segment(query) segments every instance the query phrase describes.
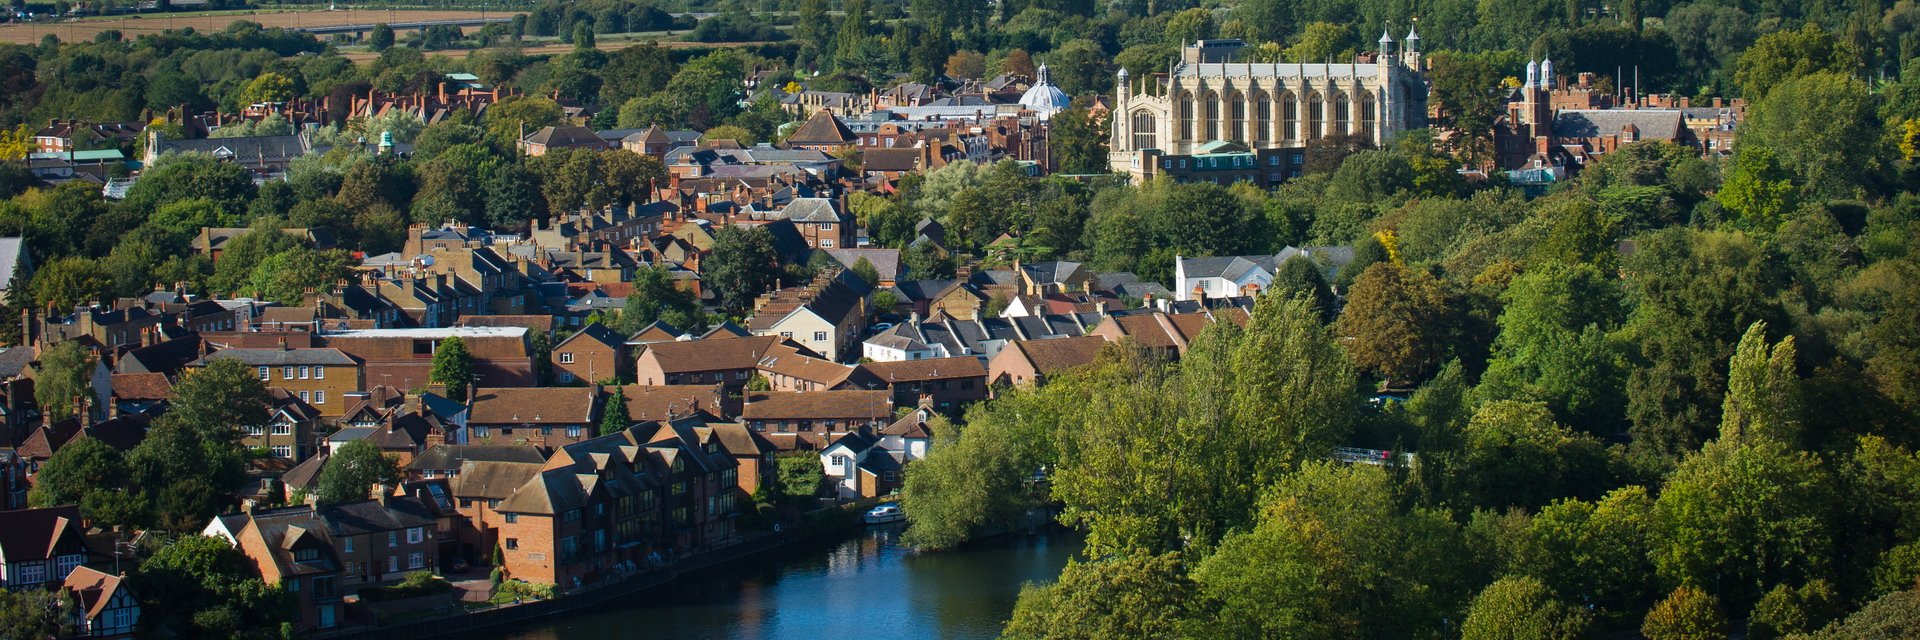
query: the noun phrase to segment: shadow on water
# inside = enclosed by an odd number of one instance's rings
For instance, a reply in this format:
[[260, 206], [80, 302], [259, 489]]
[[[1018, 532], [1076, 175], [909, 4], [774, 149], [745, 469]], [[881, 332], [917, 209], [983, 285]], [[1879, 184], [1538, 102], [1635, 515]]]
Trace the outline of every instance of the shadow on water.
[[1063, 532], [1034, 536], [1013, 536], [974, 544], [955, 551], [922, 554], [897, 543], [903, 525], [871, 528], [851, 538], [792, 550], [781, 561], [690, 576], [670, 587], [644, 595], [628, 605], [567, 614], [498, 636], [513, 640], [573, 640], [638, 637], [667, 640], [724, 640], [766, 638], [949, 638], [962, 640], [995, 638], [1011, 611], [1022, 583], [1052, 580], [1083, 542], [1076, 534]]

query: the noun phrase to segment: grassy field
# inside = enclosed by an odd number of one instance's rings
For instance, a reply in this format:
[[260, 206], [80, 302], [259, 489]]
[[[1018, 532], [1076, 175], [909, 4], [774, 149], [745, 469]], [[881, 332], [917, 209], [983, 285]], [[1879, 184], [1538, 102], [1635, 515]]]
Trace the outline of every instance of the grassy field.
[[[118, 29], [129, 39], [145, 34], [190, 27], [200, 30], [219, 30], [236, 20], [250, 20], [268, 27], [305, 27], [330, 25], [460, 19], [480, 17], [483, 12], [470, 10], [348, 9], [333, 11], [316, 10], [253, 11], [231, 11], [128, 15], [59, 22], [15, 23], [0, 25], [0, 42], [36, 44], [44, 34], [53, 33], [65, 41], [87, 41], [101, 30]], [[485, 14], [490, 17], [511, 16], [512, 12], [492, 11]]]

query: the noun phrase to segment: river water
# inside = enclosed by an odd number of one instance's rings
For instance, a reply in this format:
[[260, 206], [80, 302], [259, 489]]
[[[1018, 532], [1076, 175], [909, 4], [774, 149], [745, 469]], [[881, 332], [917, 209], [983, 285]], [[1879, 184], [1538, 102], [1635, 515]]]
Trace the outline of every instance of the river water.
[[514, 640], [577, 640], [611, 638], [642, 638], [666, 640], [720, 640], [772, 638], [932, 638], [966, 640], [995, 638], [1011, 612], [1022, 583], [1053, 580], [1083, 542], [1071, 534], [1012, 537], [973, 545], [957, 551], [919, 554], [897, 542], [902, 526], [872, 527], [853, 538], [793, 550], [785, 559], [750, 568], [723, 570], [690, 577], [627, 606], [565, 615], [496, 637]]

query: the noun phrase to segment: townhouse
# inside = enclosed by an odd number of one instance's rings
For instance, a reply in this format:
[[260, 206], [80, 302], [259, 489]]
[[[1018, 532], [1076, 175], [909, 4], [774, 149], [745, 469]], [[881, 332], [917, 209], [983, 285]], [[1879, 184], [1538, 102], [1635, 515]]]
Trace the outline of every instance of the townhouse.
[[755, 302], [755, 311], [747, 326], [754, 335], [781, 336], [830, 360], [851, 359], [857, 351], [854, 347], [862, 333], [866, 312], [866, 295], [872, 290], [869, 285], [846, 270], [823, 274], [807, 285], [782, 289], [764, 295]]
[[742, 411], [742, 419], [752, 431], [763, 436], [782, 451], [817, 450], [848, 434], [864, 430], [876, 430], [890, 423], [893, 417], [892, 391], [841, 390], [808, 392], [752, 392], [747, 394]]
[[967, 356], [886, 362], [863, 363], [857, 366], [887, 384], [895, 406], [910, 406], [927, 405], [942, 413], [955, 415], [969, 403], [987, 398], [987, 368], [978, 358]]
[[346, 413], [349, 394], [365, 389], [360, 363], [343, 351], [333, 348], [293, 348], [283, 340], [278, 348], [233, 348], [216, 351], [188, 364], [190, 368], [203, 367], [216, 360], [235, 360], [253, 369], [260, 380], [269, 387], [285, 390], [319, 412], [323, 418], [337, 419]]
[[476, 384], [488, 386], [530, 385], [535, 383], [534, 367], [527, 339], [528, 331], [525, 327], [468, 327], [397, 329], [362, 329], [324, 332], [320, 337], [325, 346], [338, 349], [362, 363], [364, 384], [375, 384], [403, 388], [423, 387], [427, 385], [434, 354], [446, 339], [459, 336], [473, 359]]
[[77, 505], [0, 511], [0, 588], [15, 590], [40, 587], [60, 583], [77, 568], [90, 559], [90, 553], [83, 537], [85, 527]]

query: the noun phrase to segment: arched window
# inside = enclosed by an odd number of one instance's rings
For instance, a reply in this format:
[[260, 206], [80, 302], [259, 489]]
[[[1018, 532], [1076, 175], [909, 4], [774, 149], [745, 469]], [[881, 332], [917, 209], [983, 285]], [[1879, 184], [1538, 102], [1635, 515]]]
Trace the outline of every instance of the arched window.
[[1219, 139], [1219, 124], [1221, 113], [1221, 108], [1219, 96], [1216, 92], [1208, 90], [1204, 98], [1204, 112], [1203, 125], [1204, 137], [1200, 142], [1205, 142]]
[[1377, 106], [1373, 92], [1362, 90], [1358, 95], [1358, 120], [1361, 133], [1371, 138], [1375, 136], [1376, 114]]
[[1191, 92], [1182, 92], [1176, 102], [1177, 135], [1179, 141], [1191, 141], [1193, 137], [1194, 98]]
[[1318, 140], [1324, 132], [1325, 114], [1325, 105], [1322, 96], [1317, 92], [1313, 92], [1308, 95], [1307, 118], [1307, 130], [1304, 137], [1308, 140]]
[[1227, 108], [1229, 115], [1228, 127], [1224, 138], [1237, 142], [1245, 142], [1246, 102], [1243, 94], [1236, 90], [1231, 90], [1226, 94]]
[[1254, 116], [1254, 142], [1259, 143], [1264, 143], [1271, 140], [1272, 126], [1272, 106], [1269, 96], [1265, 91], [1256, 89], [1253, 94]]
[[1133, 112], [1131, 119], [1132, 133], [1132, 143], [1131, 148], [1135, 150], [1157, 148], [1156, 130], [1157, 120], [1152, 112], [1144, 109]]
[[1333, 101], [1333, 112], [1334, 124], [1333, 131], [1337, 134], [1345, 134], [1351, 131], [1350, 126], [1351, 118], [1349, 109], [1350, 105], [1349, 97], [1343, 92], [1335, 91]]
[[1277, 96], [1281, 106], [1280, 139], [1284, 142], [1293, 142], [1299, 140], [1299, 103], [1294, 93], [1283, 91]]

